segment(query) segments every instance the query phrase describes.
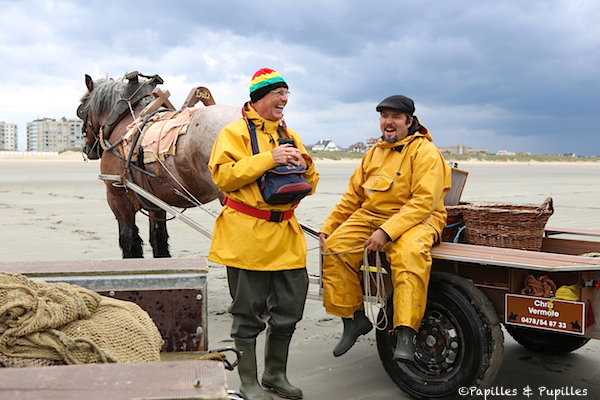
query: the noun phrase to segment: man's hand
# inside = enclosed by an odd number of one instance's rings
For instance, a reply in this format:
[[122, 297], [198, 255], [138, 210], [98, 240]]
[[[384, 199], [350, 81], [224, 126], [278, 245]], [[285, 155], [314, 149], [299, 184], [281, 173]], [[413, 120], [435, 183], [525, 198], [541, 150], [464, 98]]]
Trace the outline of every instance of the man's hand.
[[330, 235], [320, 232], [317, 234], [319, 235], [319, 239], [321, 247], [322, 249], [326, 240], [329, 236]]
[[371, 251], [377, 251], [382, 250], [385, 245], [390, 239], [386, 232], [381, 229], [376, 229], [378, 230], [374, 231], [367, 241], [365, 242], [364, 247]]
[[286, 165], [293, 166], [303, 166], [305, 169], [307, 166], [306, 162], [298, 149], [287, 144], [279, 146], [271, 151], [273, 158], [275, 162], [278, 166]]

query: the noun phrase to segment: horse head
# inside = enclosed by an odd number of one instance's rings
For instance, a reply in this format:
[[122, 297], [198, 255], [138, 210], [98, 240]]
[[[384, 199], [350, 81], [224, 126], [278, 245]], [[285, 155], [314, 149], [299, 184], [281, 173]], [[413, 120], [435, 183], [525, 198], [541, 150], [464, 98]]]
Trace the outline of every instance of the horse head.
[[124, 84], [121, 80], [105, 79], [100, 79], [94, 82], [91, 77], [85, 74], [85, 82], [88, 92], [80, 99], [81, 103], [77, 110], [77, 116], [83, 121], [82, 132], [85, 137], [85, 143], [82, 151], [92, 160], [98, 159], [102, 156], [103, 150], [101, 143], [101, 132], [111, 110], [123, 90]]
[[[91, 159], [100, 159], [105, 147], [110, 145], [108, 141], [112, 129], [138, 104], [144, 105], [152, 98], [151, 94], [156, 85], [164, 82], [158, 75], [150, 76], [142, 75], [136, 71], [125, 75], [124, 79], [101, 79], [94, 81], [89, 75], [85, 74], [85, 82], [88, 92], [80, 99], [81, 103], [77, 110], [77, 116], [83, 121], [82, 132], [85, 137], [85, 144], [82, 151]], [[147, 80], [140, 82], [138, 76], [148, 78]]]

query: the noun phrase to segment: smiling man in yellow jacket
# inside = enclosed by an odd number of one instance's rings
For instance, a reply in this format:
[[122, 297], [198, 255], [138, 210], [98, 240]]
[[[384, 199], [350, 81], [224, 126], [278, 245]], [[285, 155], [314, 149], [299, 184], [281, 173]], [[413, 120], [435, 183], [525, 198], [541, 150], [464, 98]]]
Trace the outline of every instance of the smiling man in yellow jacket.
[[344, 328], [343, 336], [333, 350], [334, 356], [340, 356], [348, 351], [359, 337], [372, 330], [372, 324], [364, 314], [363, 293], [359, 271], [363, 257], [363, 247], [371, 251], [384, 250], [391, 267], [391, 276], [393, 285], [394, 327], [398, 337], [393, 359], [402, 362], [414, 362], [413, 339], [425, 312], [431, 265], [430, 249], [440, 237], [447, 215], [444, 206], [444, 198], [451, 186], [451, 170], [438, 149], [432, 142], [432, 137], [414, 114], [414, 101], [399, 94], [384, 99], [376, 108], [380, 115], [381, 138], [365, 155], [350, 179], [349, 184], [339, 203], [335, 206], [319, 231], [324, 256], [322, 274], [324, 290], [324, 305], [327, 313], [342, 317]]
[[[308, 287], [308, 277], [306, 269], [306, 245], [303, 231], [294, 214], [299, 201], [281, 204], [270, 204], [263, 198], [258, 181], [265, 172], [278, 166], [302, 166], [305, 170], [305, 176], [314, 194], [319, 177], [298, 133], [287, 128], [283, 120], [283, 110], [289, 99], [288, 85], [279, 73], [266, 67], [255, 72], [250, 84], [250, 100], [242, 108], [243, 117], [222, 129], [215, 142], [209, 163], [213, 181], [225, 196], [224, 206], [216, 221], [208, 259], [227, 266], [228, 283], [232, 301], [228, 311], [234, 316], [231, 334], [237, 348], [244, 351], [238, 367], [241, 383], [240, 390], [247, 400], [273, 400], [272, 396], [264, 391], [263, 387], [285, 398], [300, 400], [303, 396], [302, 390], [289, 383], [286, 372], [290, 342], [297, 323], [302, 318]], [[267, 326], [262, 316], [265, 311], [268, 316], [268, 328], [265, 349], [265, 368], [262, 378], [262, 388], [257, 379], [256, 338]]]

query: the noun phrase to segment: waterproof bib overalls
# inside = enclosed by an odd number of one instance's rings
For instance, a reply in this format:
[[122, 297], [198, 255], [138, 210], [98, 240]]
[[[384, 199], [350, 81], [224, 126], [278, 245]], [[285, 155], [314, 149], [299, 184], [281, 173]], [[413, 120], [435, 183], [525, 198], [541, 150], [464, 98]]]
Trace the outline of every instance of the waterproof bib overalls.
[[432, 140], [426, 128], [421, 127], [420, 131], [392, 144], [381, 140], [366, 153], [360, 165], [351, 176], [349, 184], [339, 204], [335, 206], [320, 231], [328, 235], [323, 251], [326, 255], [323, 259], [324, 304], [327, 313], [345, 318], [352, 318], [355, 311], [363, 309], [363, 291], [358, 272], [363, 260], [363, 249], [349, 250], [361, 246], [377, 228], [381, 228], [391, 240], [383, 247], [391, 267], [391, 276], [394, 288], [394, 327], [405, 326], [417, 330], [425, 311], [431, 264], [431, 247], [438, 239], [445, 224], [446, 212], [443, 203], [444, 196], [451, 187], [451, 170]]

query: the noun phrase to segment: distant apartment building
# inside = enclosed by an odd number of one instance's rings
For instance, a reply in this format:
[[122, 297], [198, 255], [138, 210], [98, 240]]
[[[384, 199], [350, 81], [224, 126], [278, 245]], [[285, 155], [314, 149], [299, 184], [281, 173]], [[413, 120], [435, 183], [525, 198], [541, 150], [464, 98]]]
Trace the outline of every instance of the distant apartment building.
[[68, 119], [64, 117], [59, 120], [48, 118], [39, 119], [27, 123], [27, 151], [39, 151], [43, 152], [54, 151], [62, 151], [74, 148], [81, 148], [84, 144], [84, 138], [82, 134], [82, 121], [79, 119]]
[[489, 153], [489, 149], [485, 148], [473, 148], [460, 144], [456, 146], [438, 146], [438, 148], [443, 154], [462, 155], [472, 155], [485, 154]]
[[16, 151], [18, 146], [17, 125], [15, 124], [6, 123], [0, 120], [0, 150]]

